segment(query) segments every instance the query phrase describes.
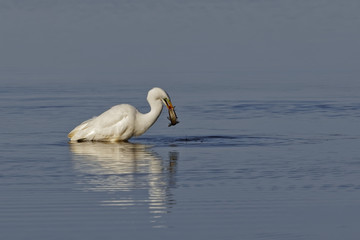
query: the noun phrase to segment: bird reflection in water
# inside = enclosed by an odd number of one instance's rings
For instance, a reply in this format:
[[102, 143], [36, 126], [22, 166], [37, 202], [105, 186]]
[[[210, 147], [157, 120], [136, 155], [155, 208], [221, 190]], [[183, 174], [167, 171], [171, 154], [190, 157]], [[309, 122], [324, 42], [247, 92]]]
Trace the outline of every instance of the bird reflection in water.
[[[70, 149], [73, 154], [73, 159], [74, 169], [82, 175], [79, 182], [84, 190], [106, 192], [109, 199], [104, 200], [100, 203], [105, 206], [115, 206], [123, 208], [129, 208], [133, 206], [142, 206], [147, 205], [154, 219], [160, 218], [163, 214], [168, 213], [175, 202], [170, 190], [176, 184], [174, 175], [175, 175], [178, 156], [178, 152], [169, 152], [169, 161], [163, 161], [158, 154], [151, 150], [151, 146], [147, 145], [124, 142], [120, 143], [88, 142], [70, 144]], [[139, 197], [139, 190], [146, 192]]]

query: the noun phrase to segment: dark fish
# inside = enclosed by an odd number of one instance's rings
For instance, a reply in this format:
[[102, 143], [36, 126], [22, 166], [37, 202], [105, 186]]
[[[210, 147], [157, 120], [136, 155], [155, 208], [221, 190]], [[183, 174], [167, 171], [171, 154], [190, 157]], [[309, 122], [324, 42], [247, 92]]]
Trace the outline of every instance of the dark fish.
[[168, 108], [168, 112], [169, 116], [168, 118], [170, 121], [169, 125], [168, 126], [168, 127], [176, 125], [176, 124], [180, 122], [177, 121], [177, 117], [176, 113], [174, 109], [174, 107], [170, 108]]

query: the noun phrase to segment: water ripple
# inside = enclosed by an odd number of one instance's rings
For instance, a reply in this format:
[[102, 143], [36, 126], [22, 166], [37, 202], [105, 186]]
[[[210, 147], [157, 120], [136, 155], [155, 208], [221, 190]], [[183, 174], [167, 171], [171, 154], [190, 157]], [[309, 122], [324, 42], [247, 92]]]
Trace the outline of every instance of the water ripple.
[[193, 136], [185, 136], [187, 137], [179, 136], [172, 137], [164, 136], [148, 136], [132, 139], [133, 142], [140, 142], [145, 144], [149, 144], [159, 146], [165, 146], [208, 147], [238, 147], [261, 146], [282, 146], [298, 144], [314, 144], [337, 139], [348, 139], [351, 137], [347, 136], [330, 134], [329, 135], [309, 136], [305, 137], [301, 136], [273, 135], [215, 135]]
[[360, 116], [360, 102], [343, 102], [321, 101], [243, 101], [240, 103], [228, 102], [214, 103], [210, 104], [201, 110], [202, 114], [206, 114], [213, 117], [226, 116], [230, 117], [247, 118], [267, 116], [282, 116], [302, 114], [310, 114], [313, 116], [317, 114], [322, 116], [333, 117], [349, 116], [356, 117]]

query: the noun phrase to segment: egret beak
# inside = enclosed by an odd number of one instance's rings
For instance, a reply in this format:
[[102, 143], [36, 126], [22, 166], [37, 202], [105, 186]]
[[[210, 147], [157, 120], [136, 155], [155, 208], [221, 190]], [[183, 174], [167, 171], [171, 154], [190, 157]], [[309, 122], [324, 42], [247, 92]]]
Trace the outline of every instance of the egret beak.
[[174, 109], [174, 108], [170, 100], [171, 99], [165, 98], [163, 100], [165, 104], [169, 110]]

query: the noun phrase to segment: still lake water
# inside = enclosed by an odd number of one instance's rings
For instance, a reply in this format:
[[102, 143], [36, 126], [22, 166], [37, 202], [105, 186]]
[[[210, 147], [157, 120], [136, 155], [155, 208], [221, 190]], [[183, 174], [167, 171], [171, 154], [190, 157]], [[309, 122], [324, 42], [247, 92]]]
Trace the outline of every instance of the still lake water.
[[[316, 0], [310, 1], [219, 1], [197, 0], [188, 1], [160, 0], [155, 2], [114, 0], [98, 1], [71, 0], [55, 1], [29, 0], [1, 0], [0, 8], [0, 239], [12, 240], [31, 239], [210, 239], [358, 240], [360, 235], [360, 77], [359, 66], [360, 32], [359, 1]], [[68, 144], [67, 133], [80, 123], [120, 103], [131, 103], [142, 112], [149, 111], [145, 94], [155, 85], [169, 92], [181, 123], [169, 128], [165, 110], [153, 127], [142, 136], [118, 144], [90, 143]]]
[[[114, 81], [79, 83], [72, 83], [72, 78], [63, 84], [47, 85], [41, 80], [10, 82], [4, 77], [5, 86], [1, 87], [1, 133], [0, 222], [2, 239], [136, 239], [183, 238], [215, 239], [355, 239], [359, 236], [360, 192], [360, 135], [358, 131], [358, 122], [360, 115], [360, 102], [358, 96], [348, 94], [323, 100], [309, 96], [308, 92], [302, 90], [291, 98], [274, 90], [259, 87], [254, 90], [238, 90], [241, 81], [226, 84], [221, 88], [210, 85], [191, 91], [186, 87], [189, 82], [167, 89], [176, 107], [180, 123], [174, 127], [167, 128], [166, 110], [162, 114], [157, 123], [145, 134], [126, 143], [107, 144], [103, 143], [88, 143], [68, 144], [66, 136], [69, 130], [83, 120], [100, 113], [116, 103], [125, 102], [133, 104], [143, 111], [148, 109], [145, 97], [148, 83], [143, 83], [136, 87]], [[243, 97], [252, 91], [266, 97]], [[334, 93], [342, 92], [333, 88]], [[316, 89], [326, 95], [322, 89]]]

